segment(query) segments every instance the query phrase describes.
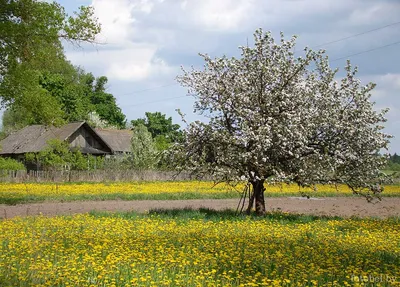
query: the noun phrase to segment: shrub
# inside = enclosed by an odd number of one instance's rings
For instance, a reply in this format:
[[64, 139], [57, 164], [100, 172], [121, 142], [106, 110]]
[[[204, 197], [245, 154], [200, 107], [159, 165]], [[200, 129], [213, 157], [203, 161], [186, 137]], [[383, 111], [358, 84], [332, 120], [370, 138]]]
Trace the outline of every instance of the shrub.
[[17, 161], [17, 160], [10, 158], [6, 158], [0, 157], [0, 170], [11, 170], [15, 171], [20, 170], [25, 170], [25, 167], [23, 163]]

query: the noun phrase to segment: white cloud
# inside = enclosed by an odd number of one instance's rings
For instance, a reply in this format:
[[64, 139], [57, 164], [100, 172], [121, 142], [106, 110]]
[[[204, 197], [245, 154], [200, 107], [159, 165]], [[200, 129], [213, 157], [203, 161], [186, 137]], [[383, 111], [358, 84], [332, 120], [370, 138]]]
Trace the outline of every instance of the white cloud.
[[389, 108], [389, 112], [386, 116], [388, 120], [384, 127], [386, 132], [395, 136], [395, 138], [391, 140], [391, 145], [390, 152], [398, 152], [400, 148], [400, 144], [399, 140], [400, 134], [400, 115], [399, 111], [400, 101], [400, 73], [388, 73], [386, 74], [363, 76], [361, 78], [363, 83], [372, 82], [377, 84], [376, 88], [371, 92], [373, 101], [376, 101], [376, 109], [379, 110], [386, 108]]
[[192, 19], [199, 26], [206, 30], [223, 31], [229, 31], [242, 29], [245, 23], [251, 21], [251, 16], [254, 12], [257, 5], [257, 1], [247, 0], [221, 0], [217, 1], [213, 0], [205, 0], [201, 1], [182, 1], [182, 7], [183, 11], [188, 13], [186, 19]]
[[66, 53], [69, 59], [75, 64], [82, 65], [89, 70], [94, 70], [105, 75], [111, 79], [130, 81], [140, 81], [158, 77], [169, 74], [173, 68], [168, 66], [167, 62], [155, 55], [159, 47], [156, 43], [149, 43], [145, 41], [134, 41], [135, 37], [143, 31], [137, 29], [137, 18], [151, 13], [155, 4], [164, 2], [161, 0], [93, 0], [92, 5], [95, 10], [95, 14], [102, 26], [102, 31], [98, 38], [98, 42], [106, 44], [97, 46], [97, 50], [88, 52], [76, 51]]
[[[314, 39], [323, 38], [330, 39], [354, 34], [354, 27], [365, 24], [362, 15], [367, 15], [368, 25], [379, 23], [385, 19], [381, 14], [396, 11], [395, 6], [399, 4], [382, 1], [348, 0], [268, 0], [204, 0], [200, 1], [190, 0], [93, 0], [93, 4], [103, 28], [102, 37], [104, 42], [114, 45], [123, 45], [127, 42], [147, 42], [162, 47], [170, 47], [181, 49], [197, 47], [197, 52], [205, 50], [201, 47], [210, 47], [209, 42], [213, 41], [212, 37], [221, 34], [234, 34], [245, 33], [249, 38], [258, 26], [276, 32], [281, 30], [296, 34], [309, 33]], [[328, 33], [320, 30], [324, 25], [323, 15], [327, 15], [327, 22], [337, 27]], [[323, 22], [306, 31], [302, 30], [305, 23], [312, 25], [312, 21], [318, 21]], [[368, 16], [373, 14], [379, 10], [380, 19]], [[311, 40], [307, 45], [320, 43]], [[343, 18], [334, 17], [337, 14], [341, 14]], [[208, 40], [199, 37], [209, 36]], [[211, 48], [216, 46], [211, 44]]]
[[387, 85], [392, 88], [398, 90], [399, 93], [400, 91], [400, 74], [396, 74], [388, 73], [390, 74], [386, 74], [379, 77], [378, 80], [382, 85]]
[[102, 26], [102, 31], [99, 37], [100, 41], [115, 45], [124, 44], [131, 38], [136, 20], [135, 15], [142, 14], [147, 14], [151, 13], [156, 2], [163, 2], [163, 0], [93, 0], [92, 5], [95, 10], [95, 14]]
[[400, 103], [400, 73], [385, 73], [387, 74], [374, 75], [362, 76], [361, 79], [363, 83], [372, 82], [376, 84], [376, 88], [372, 92], [374, 98], [389, 98], [398, 100]]
[[373, 23], [389, 23], [393, 21], [397, 21], [399, 20], [398, 16], [400, 11], [400, 2], [395, 2], [376, 1], [368, 3], [371, 5], [361, 5], [352, 11], [348, 19], [348, 24], [353, 25], [371, 25], [371, 18]]
[[318, 16], [324, 13], [332, 13], [347, 10], [362, 0], [341, 0], [331, 1], [309, 0], [271, 0], [267, 1], [263, 0], [204, 0], [200, 1], [188, 0], [182, 0], [180, 6], [183, 11], [182, 15], [176, 16], [179, 18], [184, 18], [189, 26], [196, 26], [201, 30], [209, 30], [217, 32], [235, 32], [242, 31], [249, 28], [254, 29], [262, 25], [267, 25], [266, 30], [281, 24], [292, 23], [299, 19], [305, 20], [304, 16], [316, 15]]
[[124, 48], [85, 52], [78, 51], [67, 53], [68, 57], [74, 64], [82, 64], [90, 70], [95, 70], [104, 74], [110, 79], [114, 79], [130, 81], [140, 81], [158, 77], [168, 75], [175, 71], [173, 67], [169, 67], [165, 61], [155, 56], [158, 47], [142, 44], [140, 45], [131, 45]]
[[114, 78], [122, 80], [127, 80], [138, 81], [170, 74], [175, 70], [173, 68], [168, 66], [165, 61], [154, 56], [156, 49], [149, 47], [142, 49], [127, 49], [109, 53], [111, 58], [115, 61], [111, 63], [106, 73], [110, 78]]
[[122, 44], [126, 42], [129, 38], [132, 24], [135, 20], [132, 15], [132, 11], [135, 6], [127, 0], [115, 0], [111, 1], [103, 0], [94, 0], [92, 4], [95, 10], [95, 14], [98, 18], [101, 25], [102, 30], [99, 36], [99, 41], [102, 42], [116, 44]]

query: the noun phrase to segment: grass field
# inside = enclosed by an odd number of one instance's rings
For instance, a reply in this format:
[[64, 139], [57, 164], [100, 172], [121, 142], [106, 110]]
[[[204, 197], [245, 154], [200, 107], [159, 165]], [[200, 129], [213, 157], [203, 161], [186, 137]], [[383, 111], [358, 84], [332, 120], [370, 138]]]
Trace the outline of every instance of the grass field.
[[[131, 200], [154, 199], [158, 200], [177, 199], [213, 199], [236, 198], [240, 198], [243, 186], [239, 185], [234, 189], [224, 184], [220, 184], [216, 186], [211, 182], [199, 181], [192, 181], [174, 182], [171, 181], [167, 182], [141, 182], [119, 183], [68, 183], [60, 184], [50, 183], [38, 184], [34, 183], [22, 184], [12, 184], [6, 183], [0, 184], [0, 204], [10, 204], [47, 201], [66, 201], [89, 200], [107, 200], [114, 199]], [[352, 191], [344, 185], [333, 186], [329, 185], [317, 185], [316, 189], [312, 188], [305, 188], [301, 189], [296, 185], [292, 184], [290, 185], [285, 184], [281, 185], [267, 185], [265, 195], [269, 197], [288, 196], [298, 196], [305, 194], [316, 197], [347, 196], [353, 196]], [[400, 196], [400, 185], [386, 186], [382, 196]]]
[[[372, 220], [329, 218], [321, 218], [310, 216], [298, 216], [280, 213], [268, 214], [265, 218], [237, 217], [231, 211], [221, 212], [206, 210], [194, 211], [188, 210], [157, 211], [146, 215], [130, 213], [109, 214], [97, 213], [64, 217], [31, 217], [0, 221], [0, 286], [400, 286], [400, 219]], [[372, 280], [378, 284], [371, 285]]]

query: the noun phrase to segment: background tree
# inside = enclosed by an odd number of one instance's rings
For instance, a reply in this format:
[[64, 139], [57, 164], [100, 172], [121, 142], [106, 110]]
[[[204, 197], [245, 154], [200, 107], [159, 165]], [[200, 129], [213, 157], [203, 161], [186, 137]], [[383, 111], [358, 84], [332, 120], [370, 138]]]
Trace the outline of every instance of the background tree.
[[85, 170], [102, 169], [104, 166], [104, 159], [100, 157], [95, 157], [91, 155], [85, 155], [81, 153], [78, 149], [72, 151], [69, 146], [66, 142], [55, 139], [48, 141], [48, 145], [45, 149], [40, 152], [36, 153], [27, 153], [25, 156], [25, 162], [26, 164], [35, 166], [37, 168], [47, 170], [54, 170], [58, 171], [65, 170]]
[[0, 157], [0, 176], [4, 174], [9, 171], [14, 170], [12, 171], [26, 170], [24, 164], [14, 159], [10, 158], [8, 158]]
[[113, 126], [117, 128], [125, 128], [126, 121], [125, 116], [117, 105], [115, 97], [111, 94], [107, 93], [105, 86], [108, 80], [104, 75], [96, 79], [91, 73], [86, 73], [83, 69], [74, 67], [68, 62], [64, 73], [47, 73], [43, 76], [39, 84], [44, 88], [51, 93], [52, 96], [56, 98], [59, 103], [64, 114], [63, 119], [67, 121], [89, 120], [90, 113], [96, 113], [102, 121], [106, 122], [108, 126]]
[[23, 111], [15, 109], [8, 109], [3, 112], [2, 119], [2, 124], [0, 138], [2, 139], [4, 138], [14, 131], [20, 130], [24, 127], [29, 124], [27, 120]]
[[390, 161], [397, 164], [400, 164], [400, 156], [396, 153], [394, 153], [394, 154], [390, 156]]
[[133, 133], [131, 143], [131, 150], [133, 155], [132, 160], [132, 167], [136, 169], [150, 169], [155, 167], [157, 163], [157, 152], [153, 140], [151, 133], [147, 129], [144, 125], [140, 124], [133, 129]]
[[41, 75], [38, 84], [44, 89], [57, 101], [57, 105], [61, 108], [61, 112], [59, 115], [64, 121], [69, 122], [87, 119], [89, 111], [94, 110], [90, 102], [90, 98], [91, 90], [87, 83], [87, 79], [93, 76], [84, 72], [82, 69], [76, 68], [64, 59], [60, 59], [59, 61], [64, 61], [64, 67], [62, 70], [54, 71], [41, 71]]
[[87, 121], [91, 127], [95, 128], [106, 129], [117, 129], [117, 127], [115, 126], [113, 126], [106, 121], [100, 118], [100, 116], [95, 112], [90, 112], [88, 117]]
[[47, 147], [42, 151], [38, 153], [29, 153], [25, 155], [25, 159], [27, 163], [33, 163], [39, 165], [41, 169], [50, 170], [67, 170], [71, 169], [71, 164], [73, 161], [73, 155], [70, 150], [68, 144], [59, 140], [50, 140]]
[[[3, 126], [2, 131], [5, 137], [11, 132], [22, 128], [27, 125], [34, 124], [53, 124], [57, 125], [67, 122], [87, 120], [95, 127], [110, 128], [125, 128], [125, 116], [117, 105], [114, 97], [103, 90], [96, 89], [97, 84], [97, 80], [91, 73], [87, 73], [80, 68], [75, 68], [66, 61], [65, 70], [58, 72], [42, 72], [37, 79], [36, 87], [42, 92], [37, 97], [31, 96], [18, 98], [28, 102], [22, 104], [18, 101], [15, 101], [11, 104], [3, 115]], [[99, 94], [107, 94], [106, 100], [93, 100]], [[48, 97], [42, 97], [43, 93]], [[102, 115], [97, 111], [103, 111]], [[32, 92], [33, 84], [30, 88]]]
[[212, 59], [206, 55], [201, 55], [206, 63], [203, 70], [184, 71], [177, 79], [196, 98], [195, 110], [209, 118], [209, 123], [198, 122], [190, 123], [184, 133], [185, 142], [176, 146], [177, 154], [176, 160], [182, 167], [195, 172], [211, 174], [219, 181], [247, 180], [252, 187], [252, 199], [249, 205], [250, 209], [254, 199], [257, 214], [265, 214], [265, 202], [264, 198], [265, 182], [295, 182], [302, 186], [317, 183], [346, 183], [357, 193], [363, 194], [369, 197], [382, 191], [379, 186], [380, 170], [385, 164], [385, 158], [377, 156], [379, 150], [387, 148], [390, 136], [382, 133], [385, 111], [375, 112], [370, 101], [370, 92], [376, 86], [371, 83], [363, 87], [356, 77], [357, 69], [351, 67], [349, 61], [345, 68], [346, 76], [339, 81], [336, 80], [338, 70], [332, 70], [329, 66], [329, 61], [324, 51], [316, 52], [306, 48], [304, 57], [294, 57], [295, 37], [286, 42], [281, 34], [280, 42], [276, 43], [271, 34], [257, 30], [254, 35], [255, 42], [254, 47], [240, 47], [241, 57], [237, 59], [225, 57]]
[[92, 91], [90, 95], [90, 101], [94, 108], [94, 109], [101, 119], [107, 121], [111, 125], [115, 126], [121, 129], [125, 128], [126, 124], [126, 118], [117, 104], [114, 96], [106, 92], [106, 85], [108, 81], [107, 77], [104, 76], [97, 78], [93, 85]]
[[94, 42], [96, 34], [100, 33], [100, 26], [94, 16], [92, 7], [80, 7], [78, 12], [73, 16], [69, 16], [61, 5], [55, 2], [51, 3], [33, 0], [0, 0], [0, 72], [2, 77], [20, 64], [26, 64], [46, 66], [52, 63], [53, 57], [58, 58], [60, 50], [62, 47], [60, 38], [78, 44], [82, 42]]
[[[390, 155], [388, 163], [385, 169], [389, 171], [400, 171], [400, 156], [396, 153], [392, 154], [394, 155]], [[396, 174], [397, 177], [400, 177], [398, 176], [400, 175]]]
[[22, 126], [32, 124], [50, 124], [57, 125], [67, 122], [88, 119], [89, 112], [96, 112], [100, 115], [101, 119], [119, 127], [124, 127], [125, 119], [113, 96], [105, 92], [106, 76], [95, 79], [93, 75], [73, 66], [70, 62], [66, 60], [61, 40], [66, 40], [78, 45], [82, 42], [95, 42], [95, 36], [100, 30], [100, 26], [94, 16], [92, 7], [81, 7], [79, 11], [72, 16], [67, 15], [63, 7], [55, 2], [51, 3], [31, 0], [0, 0], [0, 66], [0, 94], [2, 105], [10, 111], [8, 115], [8, 123], [15, 119], [11, 126]]
[[178, 141], [182, 138], [182, 131], [180, 131], [180, 125], [172, 123], [172, 117], [167, 118], [166, 115], [159, 112], [145, 112], [145, 118], [140, 118], [136, 120], [132, 120], [131, 123], [132, 126], [135, 127], [141, 124], [145, 126], [151, 134], [154, 139], [160, 138], [157, 140], [161, 143], [166, 142], [170, 143]]
[[145, 112], [145, 118], [141, 118], [131, 121], [131, 126], [136, 127], [140, 125], [145, 126], [152, 136], [155, 148], [157, 152], [157, 168], [162, 169], [168, 169], [172, 167], [168, 157], [165, 153], [170, 148], [173, 143], [178, 142], [182, 140], [182, 132], [179, 125], [172, 123], [172, 117], [167, 118], [166, 115], [159, 112]]

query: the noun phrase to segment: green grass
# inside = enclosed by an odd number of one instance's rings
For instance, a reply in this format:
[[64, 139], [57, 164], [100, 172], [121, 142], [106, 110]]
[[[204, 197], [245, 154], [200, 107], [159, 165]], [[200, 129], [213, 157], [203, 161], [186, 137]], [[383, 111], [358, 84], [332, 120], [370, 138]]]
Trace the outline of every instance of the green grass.
[[171, 193], [149, 194], [142, 193], [136, 194], [117, 194], [119, 193], [96, 195], [80, 194], [69, 196], [59, 195], [61, 196], [42, 196], [38, 195], [22, 196], [11, 197], [8, 195], [0, 193], [0, 204], [13, 205], [26, 203], [45, 202], [52, 202], [56, 201], [61, 202], [84, 201], [94, 201], [117, 200], [124, 200], [128, 201], [139, 200], [180, 200], [203, 199], [224, 199], [239, 198], [241, 194], [228, 193], [224, 192], [218, 193], [209, 193], [209, 194], [197, 192], [189, 192]]
[[[229, 220], [230, 221], [257, 220], [278, 221], [283, 224], [304, 223], [308, 223], [316, 221], [347, 220], [349, 219], [338, 216], [314, 215], [289, 213], [276, 211], [268, 212], [263, 216], [258, 216], [253, 213], [249, 215], [243, 214], [239, 214], [234, 210], [231, 209], [217, 210], [206, 208], [193, 209], [191, 208], [179, 208], [175, 209], [153, 209], [146, 213], [134, 212], [136, 211], [121, 212], [91, 211], [89, 214], [95, 217], [112, 217], [135, 220], [136, 219], [151, 218], [155, 217], [168, 220], [188, 221], [193, 220], [215, 221], [214, 222]], [[354, 216], [350, 219], [354, 221], [377, 220], [389, 220], [396, 224], [400, 224], [400, 217], [392, 217], [388, 219], [373, 218], [367, 219]]]
[[[145, 193], [129, 194], [123, 193], [101, 194], [86, 194], [64, 195], [39, 195], [35, 194], [29, 195], [12, 195], [5, 193], [0, 193], [0, 204], [12, 205], [29, 203], [46, 202], [63, 202], [86, 201], [95, 201], [118, 200], [132, 201], [139, 200], [183, 200], [206, 199], [239, 199], [242, 195], [237, 192], [204, 193], [187, 191], [188, 192], [149, 194]], [[302, 197], [302, 194], [298, 192], [271, 192], [265, 191], [265, 198], [292, 197]], [[309, 194], [313, 197], [321, 198], [326, 197], [346, 197], [359, 198], [360, 196], [352, 194], [348, 194], [331, 192], [323, 192], [325, 193]], [[382, 193], [381, 197], [400, 197], [396, 194], [388, 194]]]

